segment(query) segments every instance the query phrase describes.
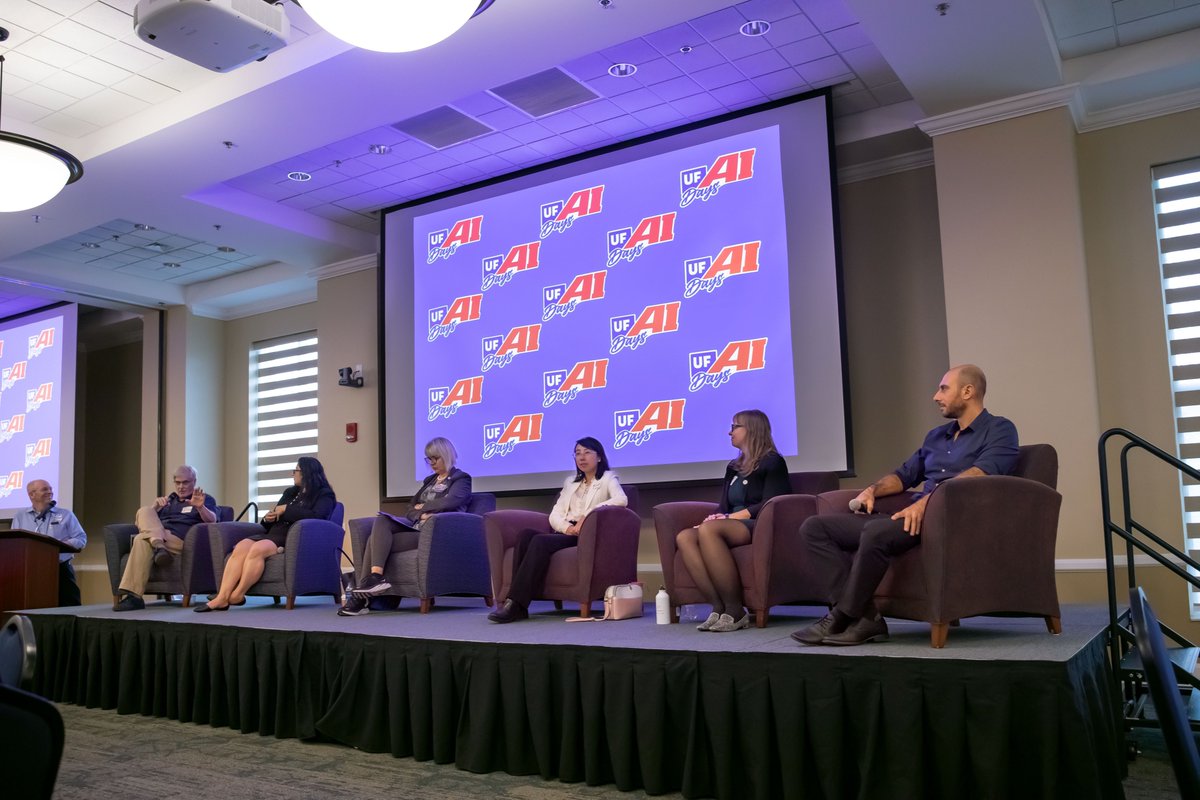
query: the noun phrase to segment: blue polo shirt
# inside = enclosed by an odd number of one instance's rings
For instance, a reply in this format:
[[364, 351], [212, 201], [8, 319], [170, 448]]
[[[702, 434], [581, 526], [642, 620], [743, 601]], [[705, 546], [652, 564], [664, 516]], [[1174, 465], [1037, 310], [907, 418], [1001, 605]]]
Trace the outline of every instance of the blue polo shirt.
[[[175, 493], [171, 493], [168, 497], [168, 503], [156, 513], [165, 528], [177, 537], [184, 538], [192, 526], [203, 522], [197, 510], [188, 502], [182, 499]], [[206, 494], [204, 506], [216, 513], [217, 503], [214, 496]]]
[[917, 497], [928, 495], [942, 482], [955, 477], [974, 466], [989, 475], [1009, 475], [1016, 466], [1018, 455], [1018, 438], [1015, 426], [1008, 419], [992, 415], [985, 409], [955, 438], [960, 426], [957, 420], [931, 430], [920, 448], [894, 472], [906, 489], [923, 483]]

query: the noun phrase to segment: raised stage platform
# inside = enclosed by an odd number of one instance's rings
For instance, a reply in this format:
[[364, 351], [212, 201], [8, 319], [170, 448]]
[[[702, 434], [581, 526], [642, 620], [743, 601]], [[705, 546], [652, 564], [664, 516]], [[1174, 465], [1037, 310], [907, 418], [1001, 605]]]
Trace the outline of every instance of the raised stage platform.
[[564, 624], [570, 612], [553, 613], [551, 604], [534, 604], [532, 620], [503, 626], [489, 623], [479, 599], [440, 598], [432, 614], [419, 615], [410, 599], [401, 610], [343, 619], [329, 600], [302, 599], [292, 612], [254, 597], [246, 607], [203, 615], [172, 605], [152, 603], [145, 611], [116, 614], [101, 606], [30, 611], [40, 647], [35, 690], [56, 701], [294, 738], [324, 737], [368, 751], [456, 765], [471, 772], [493, 771], [694, 797], [743, 798], [914, 798], [1121, 798], [1124, 757], [1117, 698], [1104, 657], [1106, 610], [1101, 607], [1063, 607], [1063, 635], [1050, 637], [1040, 619], [976, 618], [952, 630], [945, 650], [930, 649], [928, 625], [890, 620], [891, 642], [840, 650], [797, 646], [788, 634], [821, 614], [822, 608], [778, 608], [767, 628], [712, 635], [684, 625], [656, 626], [652, 614], [639, 620]]

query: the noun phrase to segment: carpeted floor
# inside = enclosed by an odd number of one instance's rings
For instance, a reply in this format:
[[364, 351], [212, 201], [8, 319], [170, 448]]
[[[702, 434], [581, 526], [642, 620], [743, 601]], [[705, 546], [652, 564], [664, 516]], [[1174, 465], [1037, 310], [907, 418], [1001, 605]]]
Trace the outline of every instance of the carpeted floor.
[[[502, 774], [475, 775], [453, 767], [362, 752], [337, 744], [278, 739], [156, 718], [123, 716], [111, 711], [61, 705], [67, 732], [66, 747], [55, 793], [56, 800], [238, 800], [282, 800], [383, 797], [423, 800], [506, 798], [513, 800], [628, 800], [647, 797], [644, 792], [621, 792], [611, 785], [597, 787]], [[1132, 733], [1143, 753], [1130, 765], [1125, 787], [1127, 800], [1177, 800], [1178, 795], [1160, 731], [1142, 728]]]

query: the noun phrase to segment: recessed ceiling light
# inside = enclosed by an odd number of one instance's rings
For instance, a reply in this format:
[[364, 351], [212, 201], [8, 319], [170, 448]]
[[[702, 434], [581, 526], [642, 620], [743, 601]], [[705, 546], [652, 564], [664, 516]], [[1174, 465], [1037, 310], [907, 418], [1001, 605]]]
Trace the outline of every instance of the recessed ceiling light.
[[685, 44], [678, 49], [681, 54], [687, 54], [693, 51], [693, 46]]
[[625, 78], [630, 77], [637, 72], [637, 66], [631, 63], [616, 63], [608, 68], [608, 74], [614, 77], [621, 78]]
[[153, 226], [141, 223], [135, 223], [134, 225], [135, 229], [143, 231], [155, 230]]
[[99, 243], [89, 242], [85, 242], [82, 246], [88, 249], [99, 249], [100, 247]]
[[173, 269], [177, 269], [181, 267], [181, 264], [177, 262], [163, 262], [163, 266], [169, 268]]
[[168, 249], [168, 247], [162, 243], [156, 242], [144, 246], [148, 249], [154, 250], [158, 252], [166, 252]]
[[742, 35], [750, 37], [755, 37], [764, 35], [769, 31], [771, 27], [770, 23], [764, 20], [752, 20], [742, 25], [739, 30]]
[[235, 252], [235, 248], [228, 246], [218, 246], [218, 251], [225, 253], [230, 253]]
[[288, 179], [299, 182], [310, 181], [312, 176], [309, 173], [301, 171], [292, 171], [287, 174]]
[[377, 155], [383, 155], [390, 152], [390, 147], [384, 144], [371, 144], [368, 149], [370, 153]]

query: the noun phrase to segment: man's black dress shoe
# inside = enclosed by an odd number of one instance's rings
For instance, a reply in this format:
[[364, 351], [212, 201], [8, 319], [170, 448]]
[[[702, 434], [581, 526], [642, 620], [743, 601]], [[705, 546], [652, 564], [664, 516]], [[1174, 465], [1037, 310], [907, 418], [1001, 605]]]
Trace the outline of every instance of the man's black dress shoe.
[[117, 603], [114, 604], [113, 611], [117, 612], [121, 612], [137, 610], [143, 610], [146, 604], [142, 598], [127, 592], [121, 594]]

